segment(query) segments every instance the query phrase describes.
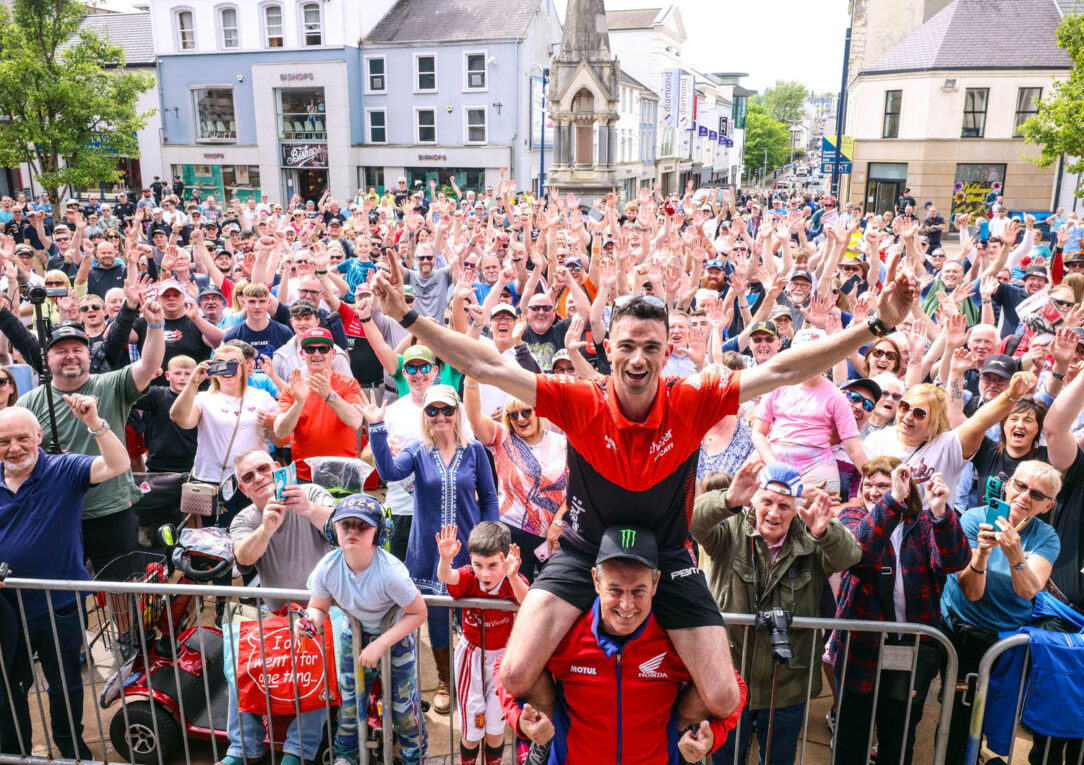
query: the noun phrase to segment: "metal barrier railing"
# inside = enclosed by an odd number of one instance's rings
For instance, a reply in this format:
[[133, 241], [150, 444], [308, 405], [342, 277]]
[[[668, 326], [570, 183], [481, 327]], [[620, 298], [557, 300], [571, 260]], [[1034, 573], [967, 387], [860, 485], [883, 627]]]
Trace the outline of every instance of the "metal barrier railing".
[[[224, 678], [226, 643], [235, 678], [238, 671], [236, 617], [254, 622], [262, 671], [267, 673], [267, 649], [274, 644], [262, 605], [265, 600], [307, 602], [307, 591], [201, 585], [22, 580], [11, 578], [6, 583], [23, 627], [20, 645], [0, 644], [0, 681], [4, 682], [0, 707], [15, 707], [13, 696], [24, 689], [36, 708], [37, 726], [10, 728], [18, 750], [0, 754], [0, 763], [25, 764], [75, 760], [57, 742], [66, 729], [78, 741], [79, 726], [64, 672], [52, 673], [62, 692], [45, 695], [39, 676], [32, 683], [11, 675], [17, 669], [12, 652], [23, 647], [30, 656], [44, 645], [58, 655], [63, 653], [57, 615], [51, 605], [55, 592], [108, 593], [122, 598], [99, 598], [100, 630], [118, 621], [115, 603], [131, 596], [136, 611], [127, 618], [137, 636], [135, 653], [125, 657], [117, 640], [91, 641], [92, 623], [82, 608], [76, 609], [82, 641], [96, 648], [86, 651], [84, 675], [94, 698], [111, 702], [104, 706], [93, 704], [92, 723], [101, 740], [113, 744], [119, 758], [112, 761], [107, 745], [95, 761], [108, 762], [127, 760], [145, 765], [162, 765], [183, 751], [186, 763], [220, 760], [225, 748], [230, 699]], [[284, 741], [292, 739], [302, 751], [312, 748], [314, 735], [319, 736], [318, 763], [331, 765], [336, 716], [324, 687], [319, 729], [299, 724], [293, 733], [286, 723], [303, 715], [298, 684], [298, 657], [290, 640], [288, 650], [293, 714], [276, 717], [268, 684], [264, 683], [264, 717], [271, 719], [263, 733], [272, 765], [276, 765]], [[942, 688], [954, 689], [958, 670], [957, 652], [940, 631], [920, 624], [805, 618], [795, 617], [791, 630], [835, 630], [845, 658], [850, 655], [850, 639], [855, 632], [881, 635], [877, 666], [885, 668], [885, 635], [902, 634], [930, 639], [943, 649], [946, 660], [942, 675]], [[367, 699], [357, 698], [358, 735], [361, 763], [377, 752], [384, 763], [392, 763], [391, 664], [387, 652], [381, 665], [383, 691], [382, 732], [374, 741], [365, 716]], [[47, 621], [32, 642], [23, 599], [29, 591], [44, 591], [49, 605]], [[953, 694], [947, 689], [941, 699], [932, 764], [944, 765]], [[813, 677], [822, 667], [814, 639], [805, 686], [806, 715], [802, 723], [800, 762], [806, 762]], [[428, 605], [491, 610], [515, 610], [514, 603], [489, 600], [454, 600], [447, 597], [425, 596]], [[756, 627], [753, 614], [723, 614], [728, 625], [744, 628], [740, 671], [748, 679], [750, 628]], [[449, 752], [454, 755], [458, 748], [454, 689], [449, 717]], [[357, 694], [363, 693], [359, 656], [362, 641], [353, 640]], [[918, 656], [916, 647], [911, 654], [908, 695], [914, 692]], [[143, 617], [155, 599], [162, 599], [156, 623], [147, 625]], [[265, 742], [250, 747], [244, 725], [239, 727], [242, 749], [254, 754]], [[103, 710], [121, 702], [107, 726], [103, 719]], [[881, 688], [879, 671], [871, 700], [875, 707]], [[450, 657], [450, 689], [456, 688], [454, 660]], [[329, 659], [321, 647], [320, 666], [326, 668]], [[65, 705], [61, 715], [51, 711], [52, 703]], [[454, 619], [449, 620], [450, 642], [454, 642]], [[867, 737], [872, 746], [874, 733], [872, 722]], [[40, 673], [49, 675], [52, 671], [42, 663]], [[839, 674], [846, 678], [847, 658]], [[421, 644], [415, 632], [415, 652]]]

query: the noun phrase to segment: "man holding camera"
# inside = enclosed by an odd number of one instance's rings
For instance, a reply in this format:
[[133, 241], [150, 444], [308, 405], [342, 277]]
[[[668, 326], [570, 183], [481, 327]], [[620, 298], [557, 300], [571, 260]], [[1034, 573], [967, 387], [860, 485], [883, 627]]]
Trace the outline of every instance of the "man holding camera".
[[[819, 617], [824, 579], [859, 562], [862, 550], [853, 534], [835, 519], [829, 495], [818, 489], [803, 490], [801, 474], [790, 465], [752, 460], [739, 469], [729, 489], [706, 492], [696, 500], [690, 531], [711, 558], [710, 588], [722, 612], [757, 614], [757, 627], [746, 635], [745, 627], [728, 626], [732, 657], [749, 684], [749, 701], [737, 730], [714, 755], [716, 763], [732, 763], [737, 746], [741, 763], [745, 761], [752, 727], [756, 729], [761, 761], [770, 765], [793, 764], [804, 716], [808, 682], [813, 697], [821, 691], [821, 668], [809, 668], [824, 652], [820, 630], [789, 631], [792, 617]], [[746, 665], [742, 666], [742, 652], [747, 640]]]

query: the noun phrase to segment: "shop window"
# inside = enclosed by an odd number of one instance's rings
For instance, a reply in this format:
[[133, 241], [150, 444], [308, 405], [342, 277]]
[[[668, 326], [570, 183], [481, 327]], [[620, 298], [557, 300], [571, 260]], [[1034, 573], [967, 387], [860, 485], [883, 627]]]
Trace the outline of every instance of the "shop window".
[[327, 141], [326, 122], [326, 108], [323, 88], [290, 88], [278, 90], [278, 114], [279, 138], [287, 140], [314, 140]]
[[236, 142], [237, 135], [232, 88], [198, 88], [193, 90], [197, 127], [196, 133], [198, 141]]
[[220, 10], [219, 17], [220, 22], [221, 44], [223, 49], [235, 49], [239, 47], [239, 37], [238, 16], [237, 9], [232, 7], [228, 7]]
[[415, 135], [415, 142], [420, 144], [423, 143], [436, 143], [435, 109], [415, 109], [416, 126]]
[[322, 44], [322, 27], [321, 12], [319, 3], [306, 3], [301, 7], [302, 19], [302, 28], [304, 45], [309, 46], [318, 46]]
[[264, 21], [265, 43], [268, 48], [280, 48], [284, 46], [284, 34], [282, 14], [282, 7], [279, 5], [269, 5], [264, 8]]

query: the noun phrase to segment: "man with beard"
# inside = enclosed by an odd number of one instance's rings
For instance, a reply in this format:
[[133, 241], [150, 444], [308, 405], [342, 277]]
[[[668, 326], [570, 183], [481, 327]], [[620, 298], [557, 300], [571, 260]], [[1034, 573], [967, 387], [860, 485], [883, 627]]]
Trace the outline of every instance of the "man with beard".
[[[124, 474], [131, 465], [126, 448], [108, 422], [98, 415], [95, 396], [72, 394], [57, 402], [57, 416], [63, 414], [93, 439], [98, 456], [70, 453], [51, 455], [42, 450], [43, 430], [33, 413], [19, 405], [0, 411], [0, 528], [0, 560], [8, 562], [14, 575], [32, 579], [86, 580], [80, 510], [88, 491]], [[35, 674], [33, 667], [36, 658], [47, 682], [53, 741], [64, 758], [93, 759], [92, 752], [82, 738], [83, 688], [80, 653], [84, 640], [78, 598], [69, 590], [0, 592], [0, 621], [6, 625], [2, 646], [7, 692], [0, 695], [0, 753], [28, 755], [33, 740], [28, 696]]]
[[789, 311], [791, 317], [792, 329], [795, 333], [804, 326], [804, 315], [801, 309], [809, 305], [811, 298], [813, 283], [813, 275], [806, 269], [795, 269], [790, 275], [787, 291], [779, 295], [776, 301], [778, 305], [785, 306]]
[[123, 287], [126, 277], [126, 267], [115, 258], [117, 254], [115, 245], [107, 241], [100, 242], [94, 252], [94, 257], [97, 261], [96, 265], [91, 266], [88, 259], [85, 255], [75, 282], [77, 290], [80, 284], [85, 284], [87, 293], [96, 295], [104, 299], [108, 290], [117, 287]]
[[449, 301], [449, 291], [454, 281], [451, 266], [436, 268], [436, 253], [432, 246], [427, 243], [418, 246], [414, 258], [417, 264], [417, 271], [409, 270], [405, 272], [406, 283], [413, 287], [418, 310], [421, 314], [438, 321], [442, 321]]
[[540, 368], [547, 369], [551, 367], [554, 354], [564, 347], [564, 339], [572, 319], [558, 319], [552, 294], [554, 289], [566, 288], [570, 291], [578, 313], [582, 317], [590, 316], [591, 306], [584, 292], [570, 276], [566, 268], [558, 266], [551, 281], [551, 290], [546, 293], [536, 293], [529, 298], [527, 308], [527, 328], [524, 332], [523, 337]]
[[[937, 294], [943, 292], [951, 294], [964, 283], [965, 269], [964, 264], [958, 260], [948, 260], [942, 268], [939, 277], [928, 288], [923, 298], [921, 308], [931, 318], [940, 311], [940, 303]], [[968, 326], [972, 326], [980, 321], [980, 308], [971, 297], [956, 302], [960, 310], [966, 317]]]

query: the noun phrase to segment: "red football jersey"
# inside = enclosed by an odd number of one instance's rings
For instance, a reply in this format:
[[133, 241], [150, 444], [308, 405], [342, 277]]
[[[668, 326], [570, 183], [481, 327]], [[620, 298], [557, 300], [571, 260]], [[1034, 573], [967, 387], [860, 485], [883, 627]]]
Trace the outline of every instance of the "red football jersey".
[[[458, 568], [460, 579], [458, 585], [447, 585], [449, 595], [454, 598], [481, 598], [516, 601], [511, 584], [507, 578], [503, 578], [495, 592], [485, 592], [470, 565]], [[515, 612], [503, 610], [485, 610], [485, 646], [486, 650], [506, 647], [511, 632]], [[463, 636], [474, 645], [482, 647], [482, 611], [478, 609], [462, 609]], [[522, 574], [518, 574], [525, 584], [526, 580]]]

